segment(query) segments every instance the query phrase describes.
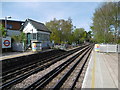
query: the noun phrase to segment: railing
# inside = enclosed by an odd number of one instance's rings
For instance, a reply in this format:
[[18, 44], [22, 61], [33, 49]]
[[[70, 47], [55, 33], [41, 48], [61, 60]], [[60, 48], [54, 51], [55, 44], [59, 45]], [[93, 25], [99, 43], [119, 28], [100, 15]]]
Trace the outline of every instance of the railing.
[[98, 52], [120, 52], [120, 45], [116, 44], [99, 44], [100, 51]]

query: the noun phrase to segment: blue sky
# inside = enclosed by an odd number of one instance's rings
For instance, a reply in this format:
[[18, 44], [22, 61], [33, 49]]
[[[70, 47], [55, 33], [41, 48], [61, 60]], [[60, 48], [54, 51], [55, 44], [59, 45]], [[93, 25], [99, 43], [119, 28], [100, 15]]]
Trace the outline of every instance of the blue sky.
[[61, 19], [65, 19], [66, 21], [70, 16], [72, 19], [74, 27], [75, 25], [78, 28], [85, 28], [86, 31], [88, 31], [90, 30], [89, 26], [92, 24], [92, 20], [93, 14], [96, 8], [99, 6], [100, 2], [3, 2], [2, 5], [2, 18], [4, 18], [6, 16], [12, 16], [12, 20], [21, 20], [25, 21], [25, 19], [30, 18], [37, 21], [44, 23], [49, 21], [52, 20], [53, 20], [53, 18]]

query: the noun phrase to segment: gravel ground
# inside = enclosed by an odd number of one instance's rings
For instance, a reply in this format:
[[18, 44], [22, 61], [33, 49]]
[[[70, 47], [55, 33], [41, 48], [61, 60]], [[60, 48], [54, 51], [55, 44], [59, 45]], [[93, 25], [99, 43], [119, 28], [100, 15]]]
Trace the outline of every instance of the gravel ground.
[[77, 52], [71, 55], [66, 58], [61, 60], [62, 61], [59, 61], [52, 65], [48, 68], [44, 70], [30, 76], [21, 82], [15, 85], [10, 89], [12, 90], [14, 88], [24, 88], [31, 84], [37, 80], [44, 75], [52, 70], [57, 67], [68, 59], [75, 55], [76, 54], [80, 52], [80, 51]]
[[[65, 76], [65, 73], [69, 71], [72, 66], [78, 61], [81, 56], [81, 54], [77, 59], [73, 60], [75, 61], [73, 62], [68, 66], [59, 74], [44, 88], [53, 88], [56, 83], [57, 82], [61, 79], [64, 74]], [[81, 64], [85, 61], [82, 60], [82, 62], [78, 64], [76, 68], [77, 69], [78, 69], [78, 70], [74, 70], [75, 71], [71, 74], [74, 74], [69, 76], [69, 77], [65, 82], [62, 88], [70, 88], [70, 87], [72, 83], [74, 79], [75, 81], [76, 75], [76, 71], [77, 73], [79, 69], [80, 69], [81, 65], [79, 64]], [[69, 79], [70, 77], [70, 81]]]
[[53, 87], [56, 83], [57, 82], [59, 81], [64, 74], [68, 71], [69, 71], [69, 70], [75, 63], [76, 62], [78, 61], [76, 60], [70, 64], [59, 74], [44, 88], [53, 88]]
[[83, 69], [82, 73], [79, 78], [77, 84], [76, 82], [75, 88], [81, 88], [82, 86], [82, 85], [84, 78], [88, 65], [91, 55], [90, 55]]
[[[68, 78], [62, 86], [61, 88], [70, 88], [76, 78], [78, 73], [79, 73], [81, 67], [84, 62], [84, 60], [83, 60], [81, 61], [80, 61], [81, 62], [77, 65], [75, 69]], [[79, 60], [80, 56], [78, 59]]]

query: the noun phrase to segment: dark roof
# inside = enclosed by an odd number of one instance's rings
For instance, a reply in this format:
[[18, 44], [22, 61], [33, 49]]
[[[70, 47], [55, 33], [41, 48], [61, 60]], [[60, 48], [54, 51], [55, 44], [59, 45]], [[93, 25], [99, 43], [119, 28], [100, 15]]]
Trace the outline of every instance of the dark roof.
[[38, 31], [50, 32], [52, 31], [49, 31], [47, 27], [42, 23], [35, 21], [31, 19], [27, 19], [27, 21], [31, 23]]
[[[8, 20], [6, 21], [15, 22], [25, 23], [25, 21], [20, 21], [14, 20], [10, 20], [6, 19]], [[5, 19], [0, 19], [0, 21], [5, 21]]]

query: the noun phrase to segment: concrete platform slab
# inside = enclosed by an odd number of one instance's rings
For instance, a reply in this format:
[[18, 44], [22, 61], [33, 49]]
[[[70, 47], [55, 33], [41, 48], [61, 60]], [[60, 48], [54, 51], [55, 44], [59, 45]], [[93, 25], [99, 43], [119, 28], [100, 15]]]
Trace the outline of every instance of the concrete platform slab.
[[[38, 52], [29, 51], [27, 52], [11, 52], [3, 53], [1, 57], [0, 56], [0, 60], [8, 59], [22, 56], [33, 54], [37, 53]], [[45, 52], [53, 50], [54, 49], [47, 49], [49, 50], [39, 51], [40, 52]]]
[[17, 53], [13, 52], [8, 52], [10, 53], [6, 53], [6, 55], [0, 57], [0, 60], [8, 59], [11, 58], [18, 57], [26, 55], [33, 54], [33, 52], [23, 52], [19, 53], [15, 52]]
[[83, 81], [82, 88], [118, 88], [118, 54], [116, 53], [103, 53], [95, 52], [93, 49], [91, 56], [88, 66], [85, 76], [85, 77]]

